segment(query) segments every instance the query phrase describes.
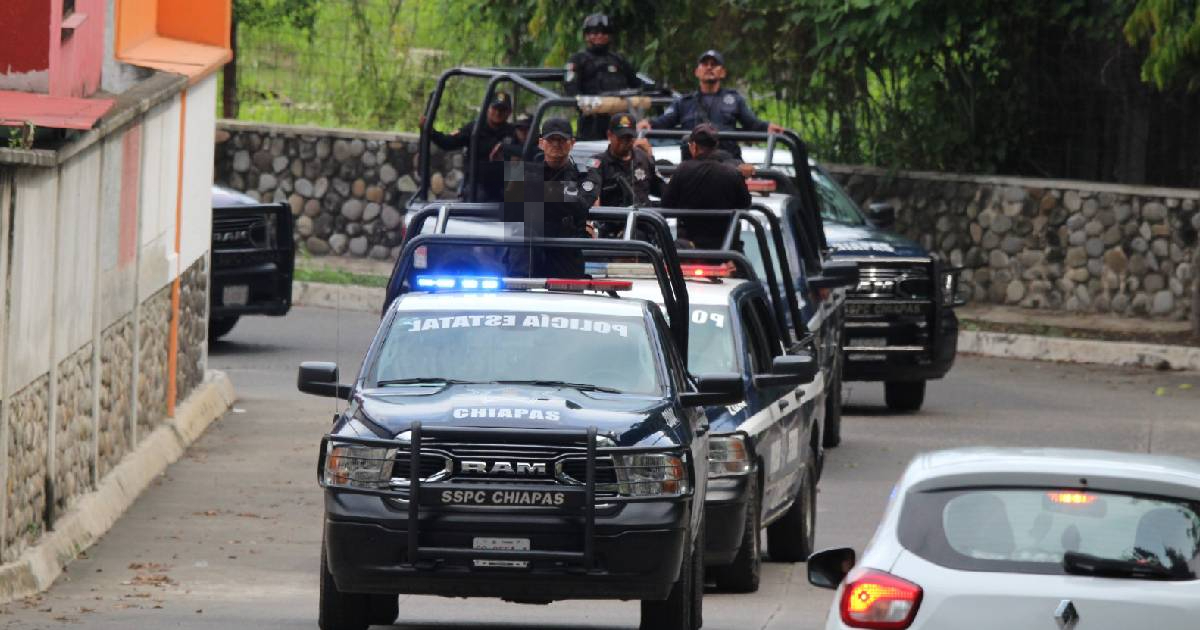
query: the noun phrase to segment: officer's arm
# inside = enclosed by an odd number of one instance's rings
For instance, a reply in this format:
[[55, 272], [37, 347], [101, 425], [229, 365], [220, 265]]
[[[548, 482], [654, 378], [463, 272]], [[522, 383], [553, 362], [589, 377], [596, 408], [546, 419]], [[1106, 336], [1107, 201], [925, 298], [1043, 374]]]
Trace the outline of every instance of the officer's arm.
[[670, 129], [676, 127], [680, 121], [680, 117], [681, 99], [676, 98], [666, 110], [660, 115], [649, 120], [650, 126], [655, 129], [666, 128]]
[[602, 175], [599, 168], [589, 167], [585, 176], [581, 178], [580, 193], [582, 203], [587, 207], [593, 206], [599, 198], [603, 182]]
[[730, 177], [730, 184], [736, 186], [737, 208], [751, 208], [752, 200], [745, 179], [740, 173], [737, 173], [735, 178]]
[[743, 96], [740, 93], [736, 95], [737, 103], [736, 118], [743, 129], [753, 131], [767, 131], [769, 126], [768, 122], [758, 118], [749, 107]]
[[471, 134], [473, 129], [473, 123], [467, 123], [453, 133], [448, 135], [435, 130], [431, 130], [430, 137], [431, 141], [440, 148], [444, 150], [451, 150], [460, 149], [469, 146]]
[[565, 72], [563, 90], [564, 95], [569, 96], [575, 96], [579, 94], [581, 89], [581, 76], [583, 68], [583, 54], [577, 53], [568, 59], [568, 62], [565, 67]]

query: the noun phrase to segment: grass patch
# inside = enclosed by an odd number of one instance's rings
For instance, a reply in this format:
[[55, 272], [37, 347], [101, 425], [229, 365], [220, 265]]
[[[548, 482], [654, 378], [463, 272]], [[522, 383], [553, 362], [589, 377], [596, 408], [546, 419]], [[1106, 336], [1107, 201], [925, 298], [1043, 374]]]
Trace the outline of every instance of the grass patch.
[[389, 277], [370, 274], [359, 274], [341, 270], [323, 269], [311, 269], [297, 268], [294, 273], [294, 280], [298, 281], [328, 284], [362, 286], [376, 288], [382, 288], [387, 286]]

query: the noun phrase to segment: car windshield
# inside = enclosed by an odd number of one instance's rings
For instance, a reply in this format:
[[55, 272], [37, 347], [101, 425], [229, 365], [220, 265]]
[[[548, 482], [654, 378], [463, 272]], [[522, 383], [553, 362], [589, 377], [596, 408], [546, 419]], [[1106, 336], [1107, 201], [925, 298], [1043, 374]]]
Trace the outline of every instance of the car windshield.
[[564, 382], [634, 394], [657, 394], [661, 392], [655, 350], [642, 317], [601, 316], [594, 313], [478, 311], [448, 313], [443, 311], [401, 312], [392, 322], [371, 374], [370, 385], [404, 387], [420, 380], [443, 380], [479, 383], [525, 381], [547, 381]]
[[901, 543], [912, 552], [939, 565], [966, 570], [1050, 574], [1077, 573], [1123, 577], [1151, 577], [1161, 579], [1195, 579], [1200, 566], [1200, 515], [1197, 503], [1116, 493], [1031, 488], [991, 489], [911, 493], [906, 499], [899, 526]]
[[688, 368], [694, 374], [704, 374], [738, 372], [739, 366], [735, 353], [733, 328], [729, 318], [729, 308], [718, 305], [701, 305], [691, 307], [691, 318], [689, 326], [688, 355]]
[[823, 169], [818, 166], [811, 169], [812, 177], [821, 206], [821, 215], [823, 220], [850, 225], [865, 225], [866, 222], [857, 205], [833, 178]]

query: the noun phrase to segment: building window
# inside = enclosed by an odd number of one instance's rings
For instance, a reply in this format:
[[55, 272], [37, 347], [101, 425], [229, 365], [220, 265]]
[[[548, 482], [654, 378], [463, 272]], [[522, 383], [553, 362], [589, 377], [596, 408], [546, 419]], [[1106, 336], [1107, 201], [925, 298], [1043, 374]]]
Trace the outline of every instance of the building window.
[[74, 13], [76, 1], [74, 0], [63, 0], [63, 4], [62, 15], [65, 18], [69, 16]]

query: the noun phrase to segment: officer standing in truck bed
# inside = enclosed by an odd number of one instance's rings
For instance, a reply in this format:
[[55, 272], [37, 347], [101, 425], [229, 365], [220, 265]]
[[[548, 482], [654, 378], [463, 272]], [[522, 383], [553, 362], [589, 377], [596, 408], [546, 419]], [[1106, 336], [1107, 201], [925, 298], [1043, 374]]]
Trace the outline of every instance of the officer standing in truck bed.
[[588, 166], [600, 174], [600, 205], [622, 207], [650, 205], [650, 194], [661, 198], [665, 185], [652, 158], [641, 148], [634, 145], [637, 119], [631, 114], [623, 113], [612, 116], [607, 133], [609, 144], [606, 150], [593, 156]]
[[[614, 30], [610, 18], [603, 14], [591, 14], [584, 20], [583, 29], [587, 47], [571, 56], [567, 63], [564, 81], [564, 94], [568, 96], [604, 94], [639, 87], [640, 82], [632, 65], [623, 57], [611, 49], [610, 44]], [[582, 140], [604, 139], [610, 117], [606, 113], [580, 116], [578, 138]]]

